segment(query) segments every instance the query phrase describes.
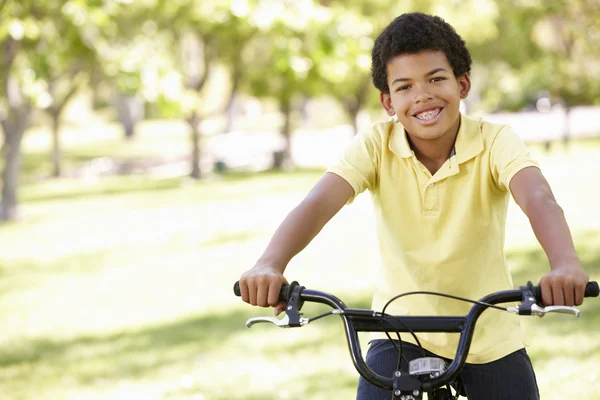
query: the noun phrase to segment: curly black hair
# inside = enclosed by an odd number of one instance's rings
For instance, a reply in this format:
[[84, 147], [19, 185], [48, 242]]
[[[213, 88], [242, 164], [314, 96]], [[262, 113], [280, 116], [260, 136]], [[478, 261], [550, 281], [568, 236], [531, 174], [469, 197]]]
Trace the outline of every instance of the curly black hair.
[[376, 39], [372, 52], [372, 78], [374, 86], [383, 93], [389, 93], [387, 78], [387, 62], [401, 54], [414, 54], [422, 51], [431, 50], [444, 52], [453, 70], [454, 75], [458, 77], [466, 73], [470, 73], [472, 60], [464, 41], [456, 32], [452, 26], [439, 17], [416, 12], [403, 14], [389, 24]]

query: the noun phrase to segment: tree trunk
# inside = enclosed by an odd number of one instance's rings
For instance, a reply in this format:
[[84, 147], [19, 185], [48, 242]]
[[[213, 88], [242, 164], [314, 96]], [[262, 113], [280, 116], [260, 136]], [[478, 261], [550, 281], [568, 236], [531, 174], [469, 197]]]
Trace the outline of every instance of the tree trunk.
[[564, 108], [565, 114], [563, 130], [563, 144], [565, 148], [567, 148], [569, 144], [571, 134], [570, 129], [570, 116], [572, 108], [568, 101], [564, 101]]
[[284, 147], [281, 151], [274, 154], [273, 168], [280, 170], [289, 170], [293, 169], [293, 161], [291, 153], [291, 99], [282, 99], [280, 102], [280, 108], [284, 118], [284, 123], [281, 132], [284, 139]]
[[60, 114], [52, 114], [52, 143], [53, 143], [51, 159], [52, 161], [52, 176], [56, 178], [60, 177], [62, 172], [61, 169], [61, 156], [60, 133]]
[[0, 204], [0, 221], [12, 220], [16, 218], [17, 214], [17, 195], [18, 181], [21, 163], [21, 151], [20, 147], [23, 135], [28, 122], [30, 111], [28, 110], [22, 113], [18, 112], [14, 113], [11, 118], [2, 122], [5, 143], [3, 147], [4, 153], [4, 169], [2, 173], [2, 180], [3, 184], [2, 191], [2, 198]]
[[2, 57], [0, 82], [2, 87], [2, 94], [7, 102], [6, 109], [0, 110], [1, 125], [3, 129], [4, 141], [1, 154], [4, 158], [4, 169], [2, 173], [2, 187], [0, 203], [0, 221], [13, 220], [17, 215], [17, 191], [21, 160], [20, 146], [24, 132], [28, 125], [32, 109], [28, 101], [24, 97], [17, 81], [10, 73], [10, 68], [20, 48], [20, 41], [14, 40], [9, 36], [0, 43]]
[[123, 127], [126, 140], [132, 139], [135, 135], [135, 129], [136, 125], [144, 116], [143, 102], [137, 95], [131, 94], [117, 93], [117, 98], [116, 105], [118, 114], [118, 118]]
[[188, 119], [187, 121], [190, 127], [192, 150], [191, 165], [191, 169], [190, 176], [197, 180], [201, 178], [200, 161], [200, 145], [199, 122], [197, 112], [194, 112]]
[[310, 98], [307, 96], [303, 96], [303, 97], [300, 104], [299, 109], [301, 116], [301, 121], [302, 127], [307, 128], [310, 122], [309, 108], [308, 110], [309, 102]]
[[227, 133], [233, 129], [233, 125], [235, 117], [235, 109], [237, 93], [240, 85], [242, 74], [240, 66], [235, 66], [232, 75], [232, 87], [229, 96], [226, 108], [227, 112], [227, 118], [223, 133]]
[[358, 124], [358, 115], [360, 111], [360, 107], [353, 106], [351, 107], [346, 107], [346, 112], [351, 122], [353, 129], [354, 135], [356, 135], [357, 134], [359, 129]]
[[90, 75], [89, 88], [91, 92], [92, 108], [93, 112], [102, 109], [100, 108], [106, 107], [107, 103], [106, 99], [102, 96], [101, 91], [101, 84], [103, 80], [103, 75], [101, 71], [101, 67], [95, 63], [91, 66]]
[[227, 117], [225, 127], [224, 125], [223, 133], [227, 133], [232, 131], [235, 117], [235, 103], [236, 93], [232, 92], [227, 106], [226, 109], [226, 113]]
[[71, 83], [71, 85], [67, 93], [61, 98], [56, 92], [56, 88], [59, 78], [55, 77], [48, 78], [48, 90], [53, 99], [53, 103], [46, 111], [49, 115], [51, 119], [52, 149], [51, 155], [52, 169], [52, 176], [56, 178], [61, 176], [61, 156], [60, 133], [61, 115], [66, 106], [77, 92], [79, 88], [77, 84], [76, 79], [79, 69], [75, 62], [71, 69], [71, 73], [67, 76], [63, 75], [62, 79]]
[[366, 101], [369, 87], [370, 83], [370, 76], [365, 75], [353, 96], [347, 97], [343, 103], [344, 107], [353, 127], [355, 136], [358, 132], [359, 127], [358, 124], [358, 115], [363, 106]]

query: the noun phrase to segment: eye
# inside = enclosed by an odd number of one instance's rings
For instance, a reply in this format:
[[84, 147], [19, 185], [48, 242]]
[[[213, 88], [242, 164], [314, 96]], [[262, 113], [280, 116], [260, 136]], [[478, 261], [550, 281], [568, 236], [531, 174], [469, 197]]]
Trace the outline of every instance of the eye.
[[396, 92], [403, 91], [408, 89], [411, 87], [408, 85], [404, 85], [399, 87], [396, 89]]
[[438, 82], [442, 81], [446, 79], [445, 77], [435, 77], [431, 79], [431, 82]]

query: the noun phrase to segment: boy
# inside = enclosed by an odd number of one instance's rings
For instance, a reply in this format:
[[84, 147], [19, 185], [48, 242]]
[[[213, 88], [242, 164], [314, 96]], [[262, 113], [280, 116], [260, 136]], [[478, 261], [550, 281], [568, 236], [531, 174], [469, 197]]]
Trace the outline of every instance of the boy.
[[[470, 118], [460, 113], [459, 102], [469, 94], [471, 58], [464, 42], [451, 26], [440, 18], [413, 12], [396, 18], [377, 38], [372, 53], [372, 78], [385, 111], [397, 120], [377, 124], [355, 137], [338, 163], [331, 167], [302, 202], [283, 221], [263, 254], [254, 267], [242, 275], [240, 285], [243, 300], [254, 305], [276, 307], [276, 314], [281, 313], [283, 305], [277, 303], [277, 294], [285, 279], [282, 274], [291, 258], [301, 251], [337, 212], [367, 188], [373, 196], [382, 264], [373, 299], [373, 309], [380, 310], [388, 299], [400, 293], [417, 290], [434, 291], [475, 299], [495, 291], [513, 288], [504, 253], [504, 233], [508, 202], [510, 194], [529, 219], [535, 234], [548, 257], [552, 271], [541, 278], [544, 305], [581, 305], [588, 276], [580, 265], [565, 218], [540, 170], [517, 135], [508, 127]], [[489, 309], [480, 317], [466, 365], [460, 376], [468, 399], [539, 399], [532, 363], [525, 352], [517, 317]], [[402, 315], [465, 315], [471, 304], [434, 296], [407, 296], [391, 304], [386, 313]], [[373, 340], [367, 354], [367, 364], [377, 373], [390, 377], [396, 366], [398, 353], [388, 340]], [[417, 334], [426, 351], [441, 357], [452, 358], [457, 346], [457, 335], [438, 333]], [[392, 394], [367, 383], [360, 378], [357, 399], [389, 399]], [[403, 353], [409, 360], [419, 356], [412, 338], [403, 336]]]

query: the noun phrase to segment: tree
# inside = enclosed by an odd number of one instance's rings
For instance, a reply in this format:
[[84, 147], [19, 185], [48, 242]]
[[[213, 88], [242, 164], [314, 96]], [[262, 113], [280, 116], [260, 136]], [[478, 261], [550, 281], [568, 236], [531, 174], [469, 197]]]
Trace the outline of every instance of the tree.
[[[83, 2], [71, 0], [63, 8], [64, 13], [69, 15], [79, 30], [87, 45], [93, 49], [94, 58], [90, 59], [85, 70], [94, 95], [95, 106], [101, 103], [113, 106], [116, 112], [117, 121], [121, 123], [126, 139], [134, 138], [136, 125], [144, 116], [145, 101], [156, 99], [157, 84], [155, 80], [164, 76], [164, 65], [171, 65], [168, 51], [164, 48], [164, 33], [159, 31], [155, 19], [159, 10], [155, 8], [153, 2], [127, 2], [119, 0], [109, 0], [90, 2]], [[102, 87], [111, 93], [99, 102], [98, 87]], [[80, 53], [79, 59], [86, 58]], [[71, 42], [71, 48], [77, 43]]]
[[219, 112], [223, 98], [210, 98], [205, 89], [220, 61], [233, 62], [231, 88], [228, 98], [230, 104], [241, 79], [241, 65], [238, 60], [239, 54], [243, 53], [243, 48], [257, 29], [251, 24], [250, 13], [258, 0], [250, 1], [216, 0], [208, 2], [199, 0], [194, 1], [176, 0], [171, 1], [161, 0], [156, 8], [157, 22], [160, 29], [168, 27], [170, 48], [178, 51], [177, 61], [174, 66], [178, 72], [178, 80], [181, 87], [180, 108], [189, 127], [191, 140], [191, 169], [190, 176], [196, 179], [201, 177], [200, 163], [201, 159], [201, 122], [209, 115]]
[[252, 13], [255, 8], [251, 9], [250, 6], [256, 3], [246, 5], [248, 6], [241, 9], [232, 9], [231, 20], [219, 30], [217, 41], [219, 51], [217, 55], [219, 62], [224, 64], [228, 68], [230, 84], [228, 95], [226, 97], [225, 108], [227, 115], [226, 123], [223, 130], [224, 132], [228, 132], [232, 129], [233, 121], [233, 109], [236, 97], [240, 91], [242, 86], [248, 64], [253, 61], [244, 58], [244, 54], [251, 41], [258, 34], [258, 28], [252, 20], [253, 16]]
[[[0, 220], [14, 219], [17, 212], [17, 192], [21, 158], [21, 142], [34, 108], [47, 108], [54, 120], [55, 143], [58, 144], [58, 131], [61, 112], [77, 88], [86, 61], [93, 57], [95, 48], [93, 40], [96, 28], [108, 19], [103, 10], [107, 3], [99, 0], [92, 0], [87, 2], [42, 0], [43, 1], [0, 1], [0, 10], [3, 16], [0, 22], [0, 115], [4, 137], [3, 150], [4, 168], [2, 174], [2, 198], [0, 204]], [[54, 147], [54, 160], [59, 160], [59, 148]], [[65, 83], [65, 77], [72, 77], [71, 81]]]
[[325, 92], [314, 61], [322, 50], [318, 45], [319, 27], [330, 18], [329, 12], [323, 7], [308, 0], [292, 2], [261, 2], [255, 10], [256, 15], [264, 16], [259, 25], [261, 32], [250, 44], [245, 55], [250, 62], [246, 77], [246, 90], [258, 97], [276, 99], [283, 118], [283, 122], [280, 131], [285, 143], [283, 151], [274, 161], [274, 168], [292, 168], [291, 143], [293, 102]]
[[42, 21], [47, 18], [45, 4], [33, 4], [29, 2], [24, 2], [20, 4], [5, 1], [0, 4], [0, 10], [5, 17], [0, 20], [0, 118], [2, 126], [4, 142], [2, 149], [4, 164], [4, 168], [2, 172], [2, 197], [0, 203], [0, 221], [15, 219], [17, 211], [17, 190], [21, 159], [21, 144], [24, 133], [28, 125], [33, 110], [35, 97], [44, 89], [38, 80], [36, 72], [28, 56], [36, 47], [39, 41]]
[[144, 82], [144, 77], [152, 76], [157, 79], [157, 70], [166, 63], [159, 60], [169, 55], [162, 45], [164, 38], [162, 32], [158, 32], [158, 28], [155, 21], [156, 11], [148, 7], [151, 3], [132, 2], [124, 7], [115, 8], [111, 15], [111, 29], [104, 29], [103, 34], [109, 47], [105, 53], [109, 61], [104, 72], [107, 79], [114, 92], [112, 103], [116, 111], [117, 119], [123, 128], [124, 135], [127, 140], [133, 139], [136, 132], [136, 127], [145, 115], [145, 103], [148, 99], [146, 87], [154, 84], [150, 82]]
[[552, 98], [562, 103], [565, 111], [565, 122], [562, 135], [565, 142], [570, 137], [569, 126], [570, 111], [574, 106], [597, 103], [600, 96], [600, 85], [597, 77], [600, 70], [600, 50], [597, 44], [600, 37], [600, 9], [588, 0], [553, 0], [541, 4], [507, 0], [498, 3], [498, 11], [493, 21], [497, 34], [473, 47], [474, 59], [488, 68], [482, 94], [486, 107], [492, 110], [496, 109], [519, 110], [537, 100], [538, 94], [549, 93]]
[[531, 61], [531, 65], [535, 67], [537, 73], [527, 75], [526, 80], [527, 86], [537, 91], [546, 90], [562, 102], [565, 112], [565, 122], [563, 132], [563, 140], [567, 142], [571, 134], [569, 127], [570, 112], [574, 106], [597, 103], [600, 96], [600, 85], [597, 80], [600, 72], [600, 49], [598, 48], [600, 13], [598, 5], [593, 6], [591, 1], [586, 0], [568, 1], [554, 0], [549, 6], [544, 8], [538, 20], [532, 29], [532, 40], [544, 51], [542, 57]]
[[315, 54], [313, 59], [319, 72], [319, 77], [326, 88], [326, 92], [337, 100], [342, 106], [346, 113], [355, 133], [358, 131], [358, 114], [367, 102], [369, 95], [374, 93], [371, 81], [371, 52], [374, 41], [372, 37], [374, 33], [373, 25], [363, 16], [353, 10], [339, 7], [331, 7], [332, 12], [330, 20], [320, 26], [318, 42], [321, 48]]
[[83, 40], [80, 30], [73, 22], [71, 15], [63, 13], [60, 18], [49, 18], [43, 25], [44, 34], [40, 37], [36, 53], [30, 55], [31, 60], [36, 66], [35, 70], [39, 72], [39, 79], [46, 82], [46, 95], [42, 99], [40, 106], [49, 114], [52, 122], [52, 176], [59, 177], [61, 173], [60, 127], [62, 114], [66, 106], [76, 93], [88, 80], [89, 71], [96, 60], [95, 53]]

